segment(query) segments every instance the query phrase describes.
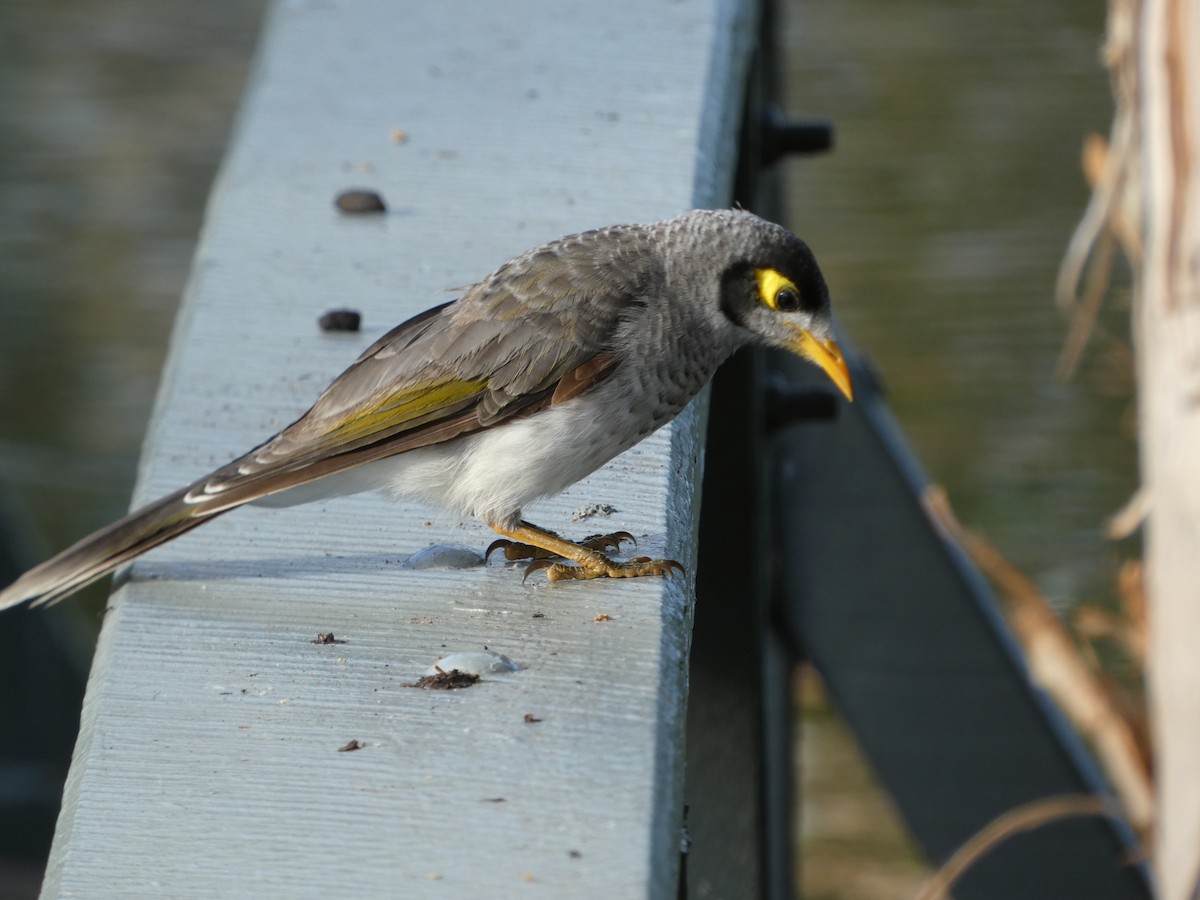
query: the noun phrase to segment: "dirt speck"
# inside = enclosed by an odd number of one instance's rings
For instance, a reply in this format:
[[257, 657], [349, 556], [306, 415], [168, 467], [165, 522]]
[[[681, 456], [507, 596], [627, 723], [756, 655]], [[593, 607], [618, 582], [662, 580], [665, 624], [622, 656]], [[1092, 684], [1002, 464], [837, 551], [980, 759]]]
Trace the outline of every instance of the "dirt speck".
[[457, 669], [446, 671], [439, 669], [435, 674], [423, 676], [414, 683], [409, 683], [402, 686], [431, 690], [453, 690], [471, 687], [480, 682], [481, 678], [478, 674], [463, 672]]

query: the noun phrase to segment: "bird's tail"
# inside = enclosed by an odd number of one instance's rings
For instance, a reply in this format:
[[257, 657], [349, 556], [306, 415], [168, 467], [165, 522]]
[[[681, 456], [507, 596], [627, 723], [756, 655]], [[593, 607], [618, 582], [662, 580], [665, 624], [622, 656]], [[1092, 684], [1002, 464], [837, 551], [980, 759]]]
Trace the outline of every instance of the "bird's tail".
[[86, 585], [101, 578], [124, 563], [230, 509], [232, 504], [207, 509], [184, 500], [190, 488], [185, 488], [133, 512], [124, 518], [86, 537], [47, 561], [25, 573], [9, 586], [0, 591], [0, 611], [30, 600], [36, 606], [54, 603]]

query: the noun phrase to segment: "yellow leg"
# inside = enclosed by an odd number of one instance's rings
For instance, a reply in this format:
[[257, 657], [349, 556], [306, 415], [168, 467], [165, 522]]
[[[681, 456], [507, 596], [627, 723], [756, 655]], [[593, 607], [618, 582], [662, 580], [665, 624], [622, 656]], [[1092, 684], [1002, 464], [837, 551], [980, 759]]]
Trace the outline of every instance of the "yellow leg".
[[[497, 532], [512, 541], [545, 551], [547, 555], [560, 557], [577, 564], [551, 563], [542, 558], [536, 559], [526, 571], [526, 578], [533, 571], [545, 568], [548, 580], [587, 579], [602, 577], [637, 577], [651, 575], [669, 575], [676, 571], [683, 572], [683, 566], [676, 561], [641, 557], [623, 563], [614, 561], [596, 549], [571, 542], [527, 522], [523, 521], [511, 529], [492, 526]], [[489, 552], [501, 543], [497, 542], [489, 548]], [[606, 548], [613, 544], [601, 544]]]
[[[496, 550], [503, 550], [504, 558], [510, 561], [546, 559], [558, 555], [542, 547], [506, 539], [501, 539], [491, 543], [485, 552], [485, 560]], [[602, 552], [619, 551], [623, 542], [637, 543], [635, 537], [628, 532], [622, 531], [608, 534], [591, 535], [577, 542], [578, 546]], [[552, 532], [546, 532], [557, 537], [559, 536]]]

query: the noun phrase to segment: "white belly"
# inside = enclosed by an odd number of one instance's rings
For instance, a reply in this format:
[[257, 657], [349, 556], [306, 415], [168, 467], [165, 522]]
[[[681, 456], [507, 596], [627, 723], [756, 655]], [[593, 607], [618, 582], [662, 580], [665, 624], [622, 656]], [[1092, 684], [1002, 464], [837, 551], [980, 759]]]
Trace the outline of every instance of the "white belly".
[[629, 428], [628, 416], [596, 416], [591, 401], [582, 398], [445, 444], [409, 451], [255, 501], [264, 506], [290, 506], [339, 495], [378, 490], [500, 525], [514, 525], [525, 505], [537, 499], [559, 493], [644, 437]]

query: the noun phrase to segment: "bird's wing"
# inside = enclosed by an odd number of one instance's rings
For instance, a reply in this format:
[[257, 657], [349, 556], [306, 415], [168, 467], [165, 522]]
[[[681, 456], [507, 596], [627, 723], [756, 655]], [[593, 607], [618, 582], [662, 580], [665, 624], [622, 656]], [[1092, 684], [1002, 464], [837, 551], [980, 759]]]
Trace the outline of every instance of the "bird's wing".
[[614, 334], [630, 308], [643, 302], [655, 273], [645, 253], [635, 254], [631, 245], [627, 258], [614, 266], [608, 244], [602, 259], [583, 235], [580, 246], [549, 245], [515, 259], [456, 300], [416, 316], [380, 338], [326, 390], [306, 414], [264, 444], [193, 486], [187, 499], [209, 509], [227, 508], [371, 461], [475, 432], [576, 396], [612, 374], [619, 360], [612, 350]]
[[342, 374], [301, 418], [248, 455], [90, 535], [22, 576], [0, 592], [0, 610], [27, 600], [51, 604], [155, 546], [241, 504], [378, 459], [484, 429], [576, 396], [610, 375], [619, 364], [615, 340], [630, 309], [653, 297], [664, 276], [640, 229], [628, 226], [580, 235], [534, 250], [508, 263], [453, 302], [422, 313], [382, 337]]

